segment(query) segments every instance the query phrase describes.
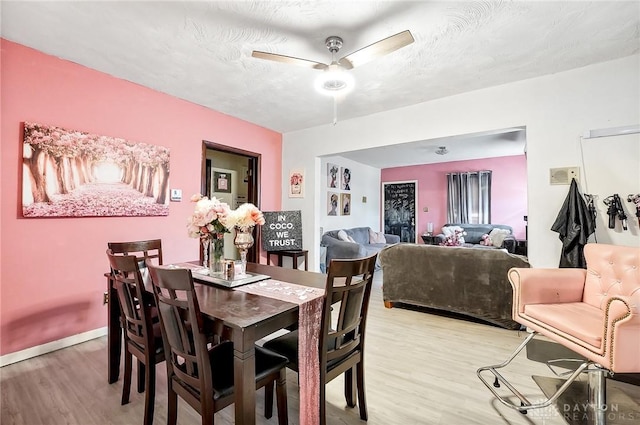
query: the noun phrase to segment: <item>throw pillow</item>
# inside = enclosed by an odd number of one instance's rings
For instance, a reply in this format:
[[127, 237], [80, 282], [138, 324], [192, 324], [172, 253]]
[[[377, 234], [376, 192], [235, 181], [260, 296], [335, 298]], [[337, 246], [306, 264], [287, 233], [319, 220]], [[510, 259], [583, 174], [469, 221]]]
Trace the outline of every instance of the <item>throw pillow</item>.
[[345, 230], [340, 230], [337, 235], [340, 240], [348, 242], [355, 243], [355, 241], [352, 237], [347, 234]]
[[505, 238], [511, 234], [509, 230], [503, 229], [495, 228], [490, 232], [489, 237], [491, 238], [493, 246], [500, 247], [501, 247]]
[[374, 231], [371, 229], [369, 229], [369, 243], [372, 244], [382, 244], [386, 243], [386, 238], [383, 232], [378, 232]]

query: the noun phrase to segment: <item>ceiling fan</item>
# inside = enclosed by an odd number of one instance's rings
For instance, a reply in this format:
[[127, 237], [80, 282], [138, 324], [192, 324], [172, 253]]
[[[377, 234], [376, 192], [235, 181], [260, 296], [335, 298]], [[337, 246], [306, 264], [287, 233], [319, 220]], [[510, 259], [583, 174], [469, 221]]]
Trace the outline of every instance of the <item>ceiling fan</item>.
[[347, 71], [377, 58], [393, 52], [414, 42], [414, 38], [408, 29], [399, 33], [378, 41], [336, 60], [335, 56], [343, 46], [343, 38], [336, 36], [330, 36], [325, 41], [325, 45], [332, 55], [332, 60], [330, 64], [326, 64], [310, 60], [278, 54], [259, 51], [253, 51], [252, 56], [256, 58], [297, 65], [325, 71], [316, 82], [316, 88], [326, 94], [341, 94], [353, 87], [353, 77]]

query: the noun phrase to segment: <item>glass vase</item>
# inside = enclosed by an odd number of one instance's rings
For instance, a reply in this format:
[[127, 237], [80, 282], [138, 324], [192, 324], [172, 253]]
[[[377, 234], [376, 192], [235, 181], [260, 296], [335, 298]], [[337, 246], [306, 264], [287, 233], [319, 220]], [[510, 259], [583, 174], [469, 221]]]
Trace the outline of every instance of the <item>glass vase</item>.
[[209, 267], [210, 275], [215, 274], [221, 274], [223, 270], [224, 256], [224, 233], [215, 233], [211, 239], [209, 245]]
[[248, 249], [252, 247], [254, 243], [254, 239], [252, 235], [253, 227], [245, 228], [235, 227], [236, 235], [234, 239], [234, 244], [240, 253], [240, 271], [239, 276], [246, 276], [246, 257]]

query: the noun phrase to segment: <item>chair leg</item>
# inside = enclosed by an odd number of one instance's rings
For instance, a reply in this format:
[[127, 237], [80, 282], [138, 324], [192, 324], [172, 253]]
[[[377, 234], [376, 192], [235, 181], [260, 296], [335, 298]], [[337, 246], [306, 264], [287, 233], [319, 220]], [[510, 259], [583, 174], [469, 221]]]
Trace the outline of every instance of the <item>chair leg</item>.
[[264, 386], [265, 396], [265, 403], [264, 414], [265, 418], [269, 419], [272, 417], [273, 409], [273, 398], [275, 382], [271, 380], [271, 382]]
[[364, 374], [364, 365], [362, 359], [356, 366], [357, 383], [358, 397], [358, 401], [360, 413], [360, 418], [365, 421], [368, 421], [368, 416], [366, 404]]
[[[288, 403], [287, 398], [286, 375], [286, 370], [284, 367], [280, 372], [276, 384], [277, 401], [278, 417], [278, 425], [288, 425]], [[271, 400], [271, 404], [274, 402]]]
[[137, 389], [138, 393], [142, 393], [145, 389], [145, 367], [144, 363], [139, 360], [137, 362], [138, 375], [137, 378]]
[[155, 379], [156, 375], [155, 366], [152, 359], [149, 359], [149, 367], [146, 367], [145, 382], [146, 391], [145, 392], [145, 402], [144, 425], [152, 425], [153, 423], [154, 410], [155, 390]]
[[132, 355], [128, 351], [125, 345], [124, 360], [124, 371], [123, 386], [121, 404], [124, 405], [129, 403], [131, 382], [132, 374]]
[[319, 396], [319, 425], [326, 425], [326, 388], [325, 377], [321, 375], [320, 381]]
[[177, 394], [172, 388], [172, 384], [169, 380], [168, 385], [168, 396], [167, 419], [167, 425], [177, 425]]
[[347, 406], [351, 408], [355, 407], [356, 403], [356, 396], [354, 382], [355, 382], [354, 367], [344, 372], [345, 397]]

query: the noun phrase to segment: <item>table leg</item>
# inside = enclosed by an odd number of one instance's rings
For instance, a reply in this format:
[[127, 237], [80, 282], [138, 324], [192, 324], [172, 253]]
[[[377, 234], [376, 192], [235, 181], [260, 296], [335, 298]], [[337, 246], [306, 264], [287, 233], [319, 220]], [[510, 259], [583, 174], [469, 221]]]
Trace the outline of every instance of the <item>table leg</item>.
[[122, 336], [120, 321], [120, 308], [116, 289], [114, 288], [112, 279], [107, 276], [108, 310], [108, 383], [111, 384], [117, 381], [119, 376]]
[[255, 425], [256, 419], [255, 360], [255, 341], [254, 332], [250, 329], [239, 330], [234, 329], [233, 335], [234, 353], [234, 375], [235, 409], [235, 423], [239, 425]]
[[304, 263], [305, 271], [308, 271], [308, 253], [306, 250], [304, 253]]
[[270, 265], [271, 263], [270, 259], [271, 255], [268, 251], [267, 254], [267, 265]]
[[283, 266], [283, 258], [284, 256], [280, 253], [277, 254], [278, 260], [278, 266], [281, 267]]

